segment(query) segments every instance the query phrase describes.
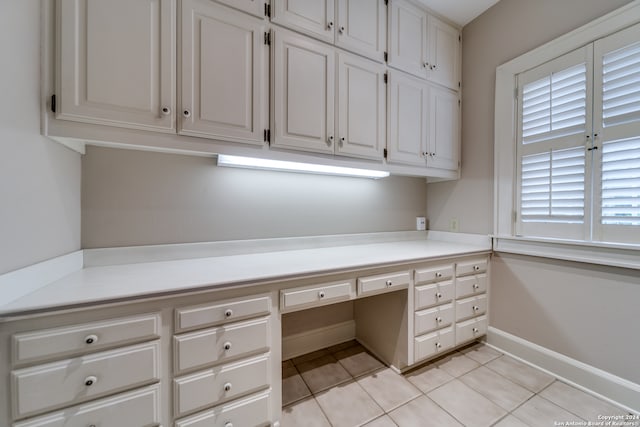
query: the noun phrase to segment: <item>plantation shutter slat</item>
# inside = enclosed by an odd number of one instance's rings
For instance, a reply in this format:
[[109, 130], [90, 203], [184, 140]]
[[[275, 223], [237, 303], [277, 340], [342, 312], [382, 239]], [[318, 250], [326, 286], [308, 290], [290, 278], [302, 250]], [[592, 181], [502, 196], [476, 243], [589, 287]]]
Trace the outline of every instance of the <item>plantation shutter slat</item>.
[[636, 226], [640, 225], [640, 137], [623, 140], [604, 142], [602, 148], [602, 166], [601, 223], [608, 225], [629, 225]]
[[640, 41], [604, 55], [602, 59], [602, 112], [603, 124], [604, 128], [632, 122], [640, 121]]

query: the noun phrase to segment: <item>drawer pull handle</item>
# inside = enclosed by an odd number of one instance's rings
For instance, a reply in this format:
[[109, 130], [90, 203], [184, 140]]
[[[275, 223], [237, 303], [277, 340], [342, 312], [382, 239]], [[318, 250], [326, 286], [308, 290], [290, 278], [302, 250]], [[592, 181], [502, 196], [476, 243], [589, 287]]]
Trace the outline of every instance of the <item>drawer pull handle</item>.
[[438, 342], [438, 343], [435, 344], [436, 348], [441, 348], [442, 346], [442, 344]]
[[478, 333], [479, 331], [479, 329], [474, 327], [472, 330], [474, 333]]
[[437, 297], [435, 298], [442, 298], [442, 294], [439, 292], [437, 292], [435, 296]]
[[473, 284], [473, 289], [477, 290], [478, 288], [479, 290], [479, 285], [476, 283]]
[[224, 314], [226, 315], [224, 316], [228, 318], [231, 317], [233, 315], [233, 311], [231, 309], [227, 309]]
[[435, 278], [440, 278], [442, 277], [442, 273], [440, 272], [436, 272], [435, 276], [437, 277]]
[[85, 337], [85, 343], [88, 344], [94, 344], [98, 342], [98, 338], [96, 335], [92, 334]]
[[231, 349], [232, 347], [232, 346], [231, 342], [225, 342], [223, 345], [224, 350], [227, 351]]
[[391, 280], [387, 280], [386, 282], [386, 286], [389, 287], [391, 287], [393, 284]]
[[439, 323], [443, 323], [442, 322], [443, 319], [440, 317], [436, 317], [436, 321]]
[[225, 392], [229, 392], [232, 388], [232, 384], [231, 383], [227, 383], [223, 385], [225, 386], [223, 387]]
[[480, 307], [479, 309], [479, 306], [473, 306], [473, 310], [475, 311], [479, 311]]
[[324, 298], [325, 297], [325, 293], [324, 291], [320, 291], [319, 293], [318, 291], [318, 295], [320, 299]]
[[94, 385], [97, 381], [97, 377], [93, 376], [89, 376], [85, 378], [84, 383], [86, 387]]
[[233, 424], [230, 422], [226, 422], [224, 425], [224, 427], [233, 427]]
[[473, 268], [475, 271], [479, 271], [480, 270], [480, 266], [476, 265], [475, 264]]

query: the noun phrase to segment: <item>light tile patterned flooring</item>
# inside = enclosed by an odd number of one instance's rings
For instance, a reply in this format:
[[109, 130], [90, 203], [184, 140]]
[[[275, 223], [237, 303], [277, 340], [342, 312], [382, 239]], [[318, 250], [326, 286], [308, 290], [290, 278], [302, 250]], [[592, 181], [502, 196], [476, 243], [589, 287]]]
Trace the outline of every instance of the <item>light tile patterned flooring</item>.
[[283, 407], [281, 421], [281, 427], [350, 427], [355, 426], [378, 427], [441, 427], [456, 426], [479, 427], [539, 427], [554, 426], [558, 423], [597, 421], [599, 415], [627, 414], [623, 410], [568, 385], [544, 373], [480, 343], [475, 344], [401, 375], [386, 367], [354, 340], [283, 362]]

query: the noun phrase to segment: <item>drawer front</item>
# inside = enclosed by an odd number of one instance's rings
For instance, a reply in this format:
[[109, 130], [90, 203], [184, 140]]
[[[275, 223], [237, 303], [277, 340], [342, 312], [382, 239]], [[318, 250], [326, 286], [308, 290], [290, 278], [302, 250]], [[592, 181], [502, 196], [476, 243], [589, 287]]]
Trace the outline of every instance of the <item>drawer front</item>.
[[161, 406], [159, 385], [153, 386], [132, 392], [119, 394], [114, 397], [95, 401], [88, 404], [76, 406], [51, 414], [22, 422], [14, 423], [12, 427], [85, 427], [90, 426], [111, 427], [134, 426], [155, 426], [161, 423], [160, 410]]
[[470, 261], [461, 262], [456, 265], [456, 276], [462, 276], [472, 274], [476, 274], [486, 272], [487, 268], [488, 260], [486, 257]]
[[310, 307], [318, 305], [322, 305], [328, 301], [334, 302], [341, 300], [347, 300], [355, 295], [354, 288], [354, 281], [346, 281], [344, 282], [334, 283], [310, 287], [306, 287], [301, 289], [291, 289], [281, 290], [281, 305], [280, 307], [282, 311], [305, 307]]
[[193, 416], [176, 421], [175, 427], [228, 427], [229, 425], [239, 427], [247, 426], [256, 427], [265, 427], [270, 425], [269, 406], [269, 393], [262, 393], [245, 399], [233, 401], [215, 408], [211, 410], [197, 414]]
[[451, 301], [454, 296], [454, 292], [453, 281], [446, 281], [427, 285], [419, 286], [415, 287], [414, 294], [414, 301], [415, 309], [418, 310]]
[[415, 269], [415, 284], [421, 284], [444, 280], [452, 278], [454, 273], [454, 269], [452, 264], [446, 264], [420, 269]]
[[415, 336], [421, 335], [450, 325], [454, 320], [453, 303], [448, 304], [433, 308], [416, 312], [414, 316], [414, 320]]
[[415, 338], [414, 343], [414, 352], [415, 360], [418, 361], [446, 351], [454, 346], [454, 333], [453, 326], [425, 335]]
[[487, 316], [481, 316], [476, 318], [475, 318], [456, 324], [456, 345], [461, 344], [465, 342], [474, 340], [486, 334], [487, 330]]
[[456, 321], [459, 321], [468, 318], [477, 316], [486, 313], [487, 307], [487, 295], [480, 295], [456, 301]]
[[267, 295], [262, 297], [250, 298], [239, 300], [231, 300], [202, 305], [195, 306], [176, 309], [175, 314], [175, 325], [176, 332], [180, 332], [190, 330], [212, 326], [227, 322], [265, 315], [270, 313], [271, 307], [271, 299]]
[[224, 365], [210, 369], [188, 376], [179, 378], [174, 381], [174, 406], [176, 416], [181, 416], [194, 411], [212, 406], [221, 402], [267, 388], [269, 384], [269, 355], [264, 355], [259, 357], [241, 361], [237, 363]]
[[95, 322], [69, 327], [56, 328], [17, 334], [12, 337], [13, 362], [19, 363], [39, 361], [61, 357], [67, 357], [109, 347], [158, 338], [160, 333], [159, 329], [161, 323], [158, 313], [99, 322]]
[[487, 288], [487, 278], [486, 274], [478, 274], [460, 278], [456, 279], [456, 297], [459, 298], [479, 294], [486, 292]]
[[175, 372], [179, 373], [189, 369], [211, 365], [235, 358], [254, 353], [268, 351], [270, 343], [269, 318], [264, 318], [226, 325], [201, 331], [184, 334], [174, 337], [174, 364]]
[[358, 278], [358, 295], [363, 295], [375, 293], [379, 293], [386, 290], [393, 290], [405, 288], [410, 284], [411, 278], [409, 272], [400, 272], [396, 273], [360, 278]]
[[121, 391], [153, 382], [159, 381], [159, 341], [119, 349], [13, 371], [11, 377], [13, 400], [13, 414], [15, 419], [65, 405], [78, 403], [114, 392]]

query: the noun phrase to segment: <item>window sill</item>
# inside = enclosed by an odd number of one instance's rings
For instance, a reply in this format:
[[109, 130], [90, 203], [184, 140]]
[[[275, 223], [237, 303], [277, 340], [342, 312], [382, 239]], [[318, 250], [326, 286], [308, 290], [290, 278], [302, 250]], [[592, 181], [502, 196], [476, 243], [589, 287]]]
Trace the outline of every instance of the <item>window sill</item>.
[[493, 236], [493, 251], [499, 253], [509, 253], [556, 259], [640, 270], [640, 245], [609, 244], [605, 243], [573, 241], [552, 239], [530, 238], [507, 236]]

